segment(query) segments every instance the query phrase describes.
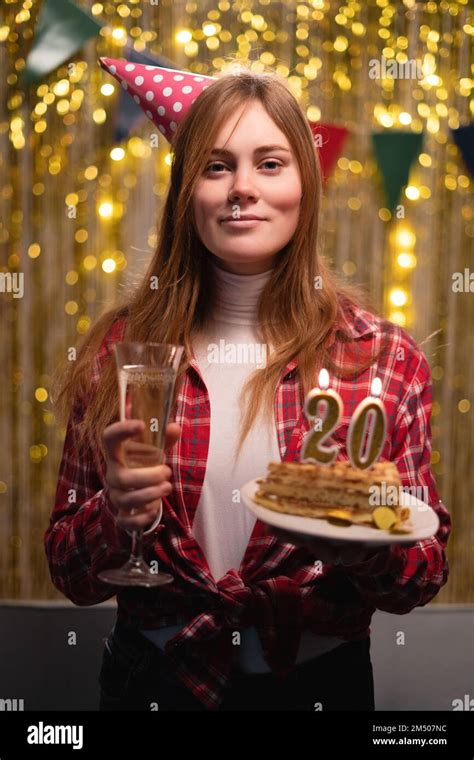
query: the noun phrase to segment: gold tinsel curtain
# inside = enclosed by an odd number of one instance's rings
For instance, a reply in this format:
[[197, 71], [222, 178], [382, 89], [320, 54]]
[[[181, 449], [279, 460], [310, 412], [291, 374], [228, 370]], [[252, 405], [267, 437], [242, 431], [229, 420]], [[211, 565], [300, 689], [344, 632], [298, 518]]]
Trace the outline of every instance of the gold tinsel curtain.
[[[169, 146], [161, 136], [156, 149], [149, 140], [154, 126], [146, 120], [113, 155], [113, 117], [119, 93], [97, 63], [98, 56], [126, 57], [126, 44], [172, 61], [175, 67], [211, 75], [225, 67], [230, 56], [251, 60], [256, 71], [270, 65], [286, 76], [310, 119], [347, 125], [351, 132], [325, 191], [322, 215], [324, 252], [349, 279], [364, 282], [383, 313], [406, 328], [424, 346], [434, 377], [433, 467], [442, 497], [453, 515], [454, 529], [448, 550], [452, 576], [435, 602], [474, 602], [474, 522], [472, 518], [472, 390], [474, 386], [474, 298], [471, 292], [453, 292], [452, 273], [463, 273], [474, 261], [474, 220], [473, 183], [449, 131], [471, 121], [474, 115], [473, 13], [467, 0], [432, 2], [373, 0], [366, 2], [315, 0], [308, 2], [172, 2], [76, 0], [76, 4], [105, 25], [98, 36], [88, 41], [71, 60], [25, 91], [18, 82], [35, 34], [35, 25], [42, 2], [6, 0], [0, 6], [0, 272], [23, 275], [24, 291], [21, 299], [10, 292], [0, 292], [2, 363], [0, 497], [0, 597], [30, 599], [57, 597], [48, 575], [42, 540], [52, 507], [65, 429], [58, 428], [49, 394], [53, 372], [119, 288], [127, 288], [143, 270], [156, 244], [156, 226], [169, 178]], [[371, 143], [371, 131], [393, 128], [425, 132], [422, 151], [412, 168], [409, 184], [400, 200], [402, 214], [392, 217], [385, 203]], [[423, 64], [422, 80], [372, 79], [367, 75], [370, 59], [417, 60]]]

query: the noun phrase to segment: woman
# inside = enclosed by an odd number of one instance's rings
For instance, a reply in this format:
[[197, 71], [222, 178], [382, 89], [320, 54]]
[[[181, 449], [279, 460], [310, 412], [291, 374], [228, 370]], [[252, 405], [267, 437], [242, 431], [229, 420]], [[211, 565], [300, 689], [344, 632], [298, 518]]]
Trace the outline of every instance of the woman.
[[[431, 600], [447, 580], [446, 544], [450, 529], [449, 513], [440, 501], [430, 467], [431, 380], [427, 360], [406, 331], [363, 308], [360, 292], [342, 285], [318, 255], [320, 173], [311, 133], [300, 106], [278, 76], [244, 71], [220, 77], [197, 98], [175, 132], [170, 186], [162, 217], [157, 250], [140, 285], [128, 299], [102, 316], [91, 330], [61, 389], [57, 403], [69, 417], [55, 505], [45, 541], [53, 584], [75, 603], [87, 606], [118, 595], [118, 620], [106, 643], [101, 673], [101, 709], [215, 709], [374, 710], [369, 624], [375, 608], [402, 615]], [[408, 547], [348, 550], [314, 540], [291, 544], [290, 537], [267, 530], [240, 502], [240, 486], [264, 472], [270, 459], [298, 460], [307, 423], [302, 403], [324, 365], [344, 403], [344, 417], [331, 439], [340, 445], [339, 458], [345, 459], [348, 422], [376, 374], [382, 381], [389, 430], [381, 457], [396, 461], [404, 486], [425, 486], [441, 524], [436, 536]], [[119, 421], [115, 367], [111, 347], [119, 339], [184, 344], [186, 353], [176, 381], [172, 420], [167, 429], [167, 465], [127, 471], [120, 454], [123, 441], [137, 432], [133, 421]], [[173, 575], [174, 582], [156, 590], [111, 588], [97, 579], [99, 571], [124, 564], [130, 550], [130, 528], [144, 527], [145, 559]], [[254, 346], [253, 361], [242, 362], [243, 348]]]

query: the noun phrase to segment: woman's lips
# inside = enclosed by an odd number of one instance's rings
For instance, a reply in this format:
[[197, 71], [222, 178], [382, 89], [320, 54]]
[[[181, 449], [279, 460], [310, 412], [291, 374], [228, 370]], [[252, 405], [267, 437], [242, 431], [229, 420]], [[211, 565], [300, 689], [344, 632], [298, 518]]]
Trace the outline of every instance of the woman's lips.
[[223, 220], [221, 223], [227, 227], [234, 229], [245, 229], [254, 227], [266, 220], [259, 219], [253, 219], [249, 220], [243, 219], [233, 219], [229, 220]]

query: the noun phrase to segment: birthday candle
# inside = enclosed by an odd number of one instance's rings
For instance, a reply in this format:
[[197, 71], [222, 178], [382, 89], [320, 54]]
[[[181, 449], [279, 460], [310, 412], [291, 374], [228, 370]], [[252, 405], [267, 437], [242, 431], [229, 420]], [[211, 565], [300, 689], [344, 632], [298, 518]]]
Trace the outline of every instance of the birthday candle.
[[371, 385], [371, 395], [359, 403], [349, 425], [347, 441], [347, 448], [349, 459], [354, 467], [365, 469], [371, 466], [379, 457], [385, 441], [387, 422], [385, 407], [379, 397], [381, 392], [382, 386], [380, 378], [374, 378]]
[[[329, 388], [329, 375], [326, 369], [321, 369], [318, 379], [318, 387], [311, 390], [306, 396], [304, 407], [305, 415], [310, 423], [317, 421], [315, 426], [305, 437], [301, 450], [300, 461], [330, 464], [336, 456], [338, 449], [337, 445], [324, 445], [324, 441], [336, 427], [343, 412], [343, 404], [340, 395], [335, 391]], [[319, 411], [321, 406], [324, 406], [323, 416]]]

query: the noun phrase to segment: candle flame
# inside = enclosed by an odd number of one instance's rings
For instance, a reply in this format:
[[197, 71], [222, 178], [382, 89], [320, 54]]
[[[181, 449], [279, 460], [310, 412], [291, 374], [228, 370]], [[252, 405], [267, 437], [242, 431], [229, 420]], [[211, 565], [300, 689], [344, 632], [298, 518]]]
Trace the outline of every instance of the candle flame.
[[380, 378], [376, 377], [375, 377], [372, 382], [371, 387], [371, 395], [377, 397], [381, 395], [382, 386], [382, 382]]
[[329, 385], [329, 374], [325, 368], [321, 369], [318, 378], [318, 383], [319, 387], [323, 390], [327, 389]]

